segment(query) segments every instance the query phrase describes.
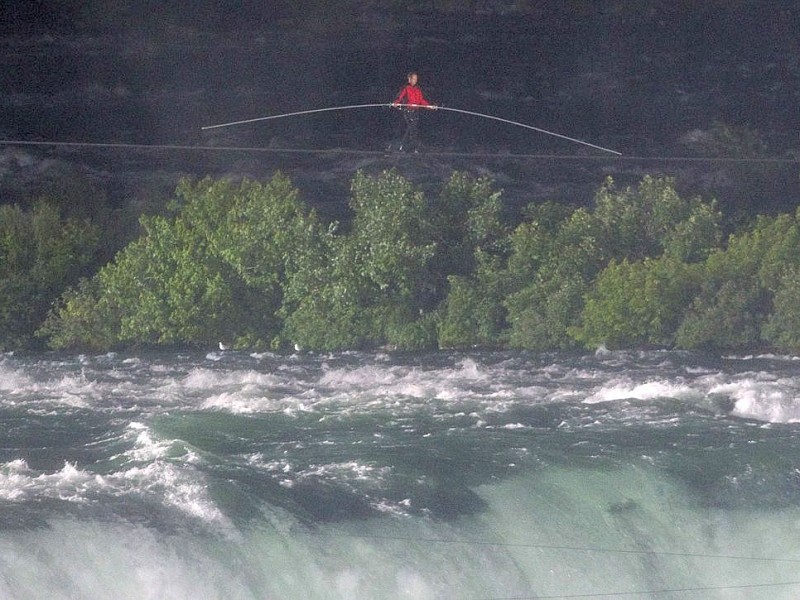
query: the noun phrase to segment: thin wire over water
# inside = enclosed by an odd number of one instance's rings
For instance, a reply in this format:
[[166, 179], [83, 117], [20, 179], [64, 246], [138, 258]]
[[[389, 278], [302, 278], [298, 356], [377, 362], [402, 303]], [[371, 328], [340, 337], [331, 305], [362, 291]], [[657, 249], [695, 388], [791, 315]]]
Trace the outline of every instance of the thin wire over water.
[[0, 140], [1, 146], [14, 146], [115, 149], [119, 150], [144, 151], [231, 152], [285, 154], [378, 156], [417, 159], [428, 157], [476, 158], [516, 160], [577, 161], [629, 162], [706, 163], [723, 163], [800, 164], [800, 158], [782, 157], [707, 157], [623, 155], [617, 156], [538, 153], [500, 153], [484, 152], [426, 151], [419, 154], [407, 154], [382, 150], [374, 150], [339, 148], [286, 148], [247, 146], [223, 146], [108, 142]]

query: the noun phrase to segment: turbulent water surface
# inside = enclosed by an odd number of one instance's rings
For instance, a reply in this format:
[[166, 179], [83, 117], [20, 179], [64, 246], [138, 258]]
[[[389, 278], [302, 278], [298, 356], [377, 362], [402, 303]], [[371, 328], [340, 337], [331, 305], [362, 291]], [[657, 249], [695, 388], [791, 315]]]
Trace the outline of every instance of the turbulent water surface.
[[279, 355], [217, 352], [86, 356], [0, 355], [0, 599], [146, 599], [441, 598], [797, 598], [800, 594], [800, 363], [791, 357], [710, 357], [677, 353], [519, 354], [492, 353]]

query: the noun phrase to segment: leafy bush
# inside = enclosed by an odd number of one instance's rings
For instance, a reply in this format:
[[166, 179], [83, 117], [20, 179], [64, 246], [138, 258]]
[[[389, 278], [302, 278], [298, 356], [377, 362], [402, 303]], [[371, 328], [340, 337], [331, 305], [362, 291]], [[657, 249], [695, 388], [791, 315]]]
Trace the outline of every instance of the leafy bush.
[[96, 268], [96, 255], [100, 246], [100, 230], [87, 219], [62, 218], [58, 208], [49, 202], [40, 201], [28, 212], [16, 206], [0, 206], [0, 349], [12, 349], [34, 347], [37, 343], [34, 333], [44, 320], [52, 304], [67, 287]]
[[721, 215], [717, 210], [714, 202], [706, 203], [697, 198], [685, 199], [676, 192], [674, 179], [645, 176], [636, 188], [617, 190], [610, 177], [596, 195], [594, 216], [598, 220], [604, 235], [603, 245], [609, 258], [636, 260], [668, 254], [678, 259], [692, 262], [705, 258], [710, 250], [718, 246], [721, 234]]
[[578, 319], [583, 306], [583, 296], [587, 288], [587, 282], [577, 274], [570, 277], [552, 278], [540, 283], [534, 283], [507, 297], [508, 319], [510, 325], [509, 342], [512, 347], [540, 351], [571, 348], [575, 342], [569, 335], [568, 330]]
[[[54, 347], [132, 344], [214, 343], [221, 341], [234, 344], [263, 346], [278, 333], [280, 324], [275, 314], [282, 301], [281, 283], [287, 264], [298, 248], [315, 235], [317, 227], [314, 215], [306, 213], [289, 181], [279, 173], [265, 184], [246, 181], [236, 185], [228, 181], [203, 180], [195, 184], [185, 180], [178, 187], [173, 217], [142, 218], [143, 236], [130, 244], [96, 275], [96, 280], [66, 295], [60, 308], [53, 313], [43, 329]], [[93, 307], [97, 317], [87, 318]]]
[[773, 309], [762, 329], [762, 338], [781, 351], [800, 352], [800, 301], [800, 268], [792, 265], [787, 271], [781, 280], [773, 300]]
[[[612, 261], [638, 262], [648, 258], [668, 256], [678, 262], [703, 260], [719, 241], [721, 216], [713, 203], [705, 203], [698, 199], [685, 200], [676, 193], [673, 179], [645, 176], [637, 188], [617, 189], [609, 178], [596, 194], [594, 209], [579, 208], [564, 218], [551, 209], [528, 212], [533, 219], [519, 226], [511, 236], [512, 254], [508, 261], [510, 279], [518, 285], [505, 301], [509, 312], [510, 338], [512, 346], [535, 349], [566, 348], [578, 341], [593, 344], [603, 329], [613, 338], [621, 334], [621, 325], [600, 324], [592, 314], [585, 326], [598, 329], [581, 329], [579, 325], [584, 306], [584, 296], [600, 272]], [[609, 295], [611, 288], [629, 288], [633, 282], [611, 281], [611, 277], [623, 277], [619, 267], [608, 274], [600, 295]], [[594, 303], [609, 301], [596, 296]]]
[[758, 345], [760, 341], [760, 329], [766, 297], [751, 278], [740, 281], [728, 280], [720, 284], [711, 295], [704, 293], [695, 300], [689, 312], [676, 333], [676, 346], [687, 349], [697, 349], [717, 351], [747, 349]]
[[501, 267], [502, 258], [477, 250], [476, 254], [478, 267], [473, 277], [453, 275], [449, 278], [450, 290], [442, 309], [443, 316], [438, 329], [438, 343], [440, 347], [455, 348], [466, 348], [476, 346], [496, 346], [502, 344], [504, 331], [506, 327], [506, 310], [503, 304], [507, 286], [507, 277]]
[[424, 196], [393, 170], [374, 178], [358, 172], [352, 183], [350, 204], [354, 214], [351, 233], [337, 238], [330, 230], [326, 244], [330, 254], [319, 256], [316, 265], [308, 265], [313, 276], [303, 272], [291, 277], [287, 286], [288, 303], [280, 313], [285, 316], [285, 338], [302, 347], [332, 350], [385, 343], [390, 329], [396, 331], [399, 323], [426, 310], [425, 296], [430, 280], [428, 265], [435, 248], [431, 238], [431, 225]]
[[673, 345], [675, 334], [699, 286], [700, 266], [688, 264], [670, 257], [664, 257], [631, 263], [625, 260], [619, 263], [613, 261], [600, 274], [587, 295], [581, 319], [581, 325], [570, 330], [571, 336], [589, 348], [596, 348], [602, 345], [611, 348], [654, 346], [662, 347]]
[[[800, 260], [796, 250], [799, 238], [795, 219], [787, 214], [776, 217], [760, 217], [749, 231], [729, 236], [727, 248], [711, 254], [704, 264], [701, 288], [676, 335], [676, 342], [680, 347], [694, 349], [729, 350], [751, 348], [763, 344], [761, 331], [771, 312], [774, 293], [782, 285], [786, 273], [797, 266]], [[776, 329], [778, 321], [773, 321], [769, 336], [772, 340], [782, 336]]]
[[594, 205], [574, 210], [547, 202], [526, 208], [523, 222], [510, 230], [503, 221], [501, 195], [488, 180], [455, 173], [429, 198], [394, 170], [375, 175], [355, 174], [351, 189], [352, 222], [343, 234], [335, 222], [326, 229], [298, 198], [297, 190], [279, 173], [266, 183], [205, 180], [180, 183], [169, 215], [141, 218], [142, 234], [90, 279], [77, 280], [93, 271], [99, 231], [85, 220], [60, 218], [57, 210], [44, 204], [29, 213], [7, 206], [0, 209], [0, 342], [9, 348], [26, 342], [55, 297], [67, 290], [38, 333], [56, 348], [87, 347], [99, 349], [131, 344], [214, 344], [219, 340], [241, 347], [291, 347], [331, 350], [383, 346], [411, 350], [435, 347], [505, 346], [541, 350], [588, 346], [675, 346], [692, 349], [735, 350], [767, 343], [790, 350], [800, 349], [800, 312], [793, 300], [800, 289], [800, 231], [795, 214], [758, 218], [750, 228], [729, 237], [725, 247], [720, 247], [720, 214], [714, 202], [681, 198], [670, 178], [644, 177], [638, 186], [619, 190], [610, 179], [598, 190]]
[[454, 173], [438, 195], [430, 200], [395, 171], [391, 170], [374, 177], [358, 172], [352, 181], [350, 205], [354, 213], [350, 233], [335, 236], [333, 229], [324, 240], [328, 251], [319, 255], [317, 261], [291, 276], [286, 293], [287, 302], [281, 312], [285, 319], [284, 339], [305, 348], [335, 349], [387, 345], [400, 349], [416, 349], [436, 346], [438, 314], [447, 295], [449, 276], [469, 277], [476, 268], [476, 252], [502, 253], [506, 232], [500, 218], [501, 206], [498, 193], [492, 190], [489, 181]]

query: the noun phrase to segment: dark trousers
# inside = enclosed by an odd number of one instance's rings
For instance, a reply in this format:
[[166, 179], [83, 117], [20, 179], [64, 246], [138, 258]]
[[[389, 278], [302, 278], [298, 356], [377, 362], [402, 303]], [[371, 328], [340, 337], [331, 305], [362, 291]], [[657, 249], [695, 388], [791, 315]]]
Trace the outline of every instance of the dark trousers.
[[410, 109], [402, 109], [407, 128], [401, 142], [401, 150], [415, 152], [419, 147], [418, 135], [419, 127], [419, 111]]

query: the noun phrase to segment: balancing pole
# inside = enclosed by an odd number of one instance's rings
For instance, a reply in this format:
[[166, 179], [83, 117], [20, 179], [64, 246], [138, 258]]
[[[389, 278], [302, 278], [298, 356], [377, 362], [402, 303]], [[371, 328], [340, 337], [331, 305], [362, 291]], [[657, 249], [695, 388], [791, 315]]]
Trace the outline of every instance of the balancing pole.
[[570, 137], [550, 131], [545, 130], [534, 126], [510, 120], [495, 116], [460, 109], [438, 106], [437, 109], [442, 110], [485, 118], [502, 122], [516, 126], [525, 128], [556, 137], [580, 144], [617, 155], [621, 155], [620, 152], [596, 145], [590, 143], [585, 141]]
[[367, 104], [342, 106], [323, 108], [293, 112], [256, 118], [220, 124], [205, 126], [200, 129], [207, 130], [262, 121], [309, 114], [332, 111], [338, 111], [367, 108], [393, 106], [390, 104], [381, 103], [377, 104]]
[[201, 130], [207, 130], [262, 121], [316, 113], [380, 107], [411, 108], [423, 108], [448, 111], [493, 120], [528, 129], [607, 152], [621, 156], [620, 152], [593, 144], [588, 142], [522, 123], [487, 114], [447, 107], [430, 105], [397, 105], [389, 103], [366, 104], [330, 107], [293, 112], [213, 125], [205, 126]]

